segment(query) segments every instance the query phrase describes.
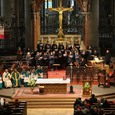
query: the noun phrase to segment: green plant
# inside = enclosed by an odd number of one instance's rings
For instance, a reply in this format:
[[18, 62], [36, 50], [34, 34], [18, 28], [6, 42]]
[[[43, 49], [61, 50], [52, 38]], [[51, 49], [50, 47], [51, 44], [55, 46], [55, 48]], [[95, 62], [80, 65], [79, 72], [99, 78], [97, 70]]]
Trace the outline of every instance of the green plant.
[[36, 80], [34, 78], [30, 78], [28, 84], [28, 86], [33, 87], [37, 86], [36, 85]]
[[84, 87], [86, 91], [88, 91], [90, 87], [90, 83], [89, 82], [85, 82], [85, 83]]

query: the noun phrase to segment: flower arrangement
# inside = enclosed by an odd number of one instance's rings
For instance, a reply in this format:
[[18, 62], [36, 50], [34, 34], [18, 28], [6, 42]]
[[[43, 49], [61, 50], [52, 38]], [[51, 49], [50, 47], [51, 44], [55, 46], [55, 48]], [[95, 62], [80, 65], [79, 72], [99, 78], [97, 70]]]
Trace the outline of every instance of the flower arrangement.
[[30, 78], [28, 84], [28, 86], [33, 87], [37, 86], [36, 85], [36, 80], [34, 78]]
[[88, 91], [90, 87], [90, 83], [89, 82], [85, 82], [85, 83], [84, 87], [86, 91]]

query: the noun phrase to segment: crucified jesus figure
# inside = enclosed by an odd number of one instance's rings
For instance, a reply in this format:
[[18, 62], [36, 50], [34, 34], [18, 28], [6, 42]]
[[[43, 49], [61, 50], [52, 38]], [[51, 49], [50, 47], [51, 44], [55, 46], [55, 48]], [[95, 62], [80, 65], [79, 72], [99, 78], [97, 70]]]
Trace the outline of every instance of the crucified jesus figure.
[[64, 35], [62, 26], [63, 14], [64, 11], [72, 11], [74, 9], [72, 7], [68, 8], [64, 8], [62, 5], [62, 0], [59, 0], [59, 7], [57, 8], [49, 8], [50, 11], [55, 11], [59, 13], [59, 31], [58, 36], [59, 38], [57, 39], [64, 40], [62, 39]]

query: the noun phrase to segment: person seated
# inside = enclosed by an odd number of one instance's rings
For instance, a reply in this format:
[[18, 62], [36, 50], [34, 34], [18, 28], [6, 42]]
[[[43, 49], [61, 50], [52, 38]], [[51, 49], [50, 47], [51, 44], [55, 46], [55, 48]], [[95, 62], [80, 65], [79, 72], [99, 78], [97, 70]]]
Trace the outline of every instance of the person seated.
[[36, 78], [36, 72], [35, 68], [33, 68], [30, 70], [30, 74], [29, 77], [34, 78]]
[[11, 75], [12, 83], [13, 83], [13, 87], [20, 87], [21, 85], [20, 74], [17, 70], [16, 68], [12, 71]]
[[21, 82], [22, 86], [24, 83], [24, 78], [26, 77], [27, 73], [26, 69], [24, 68], [22, 68], [21, 75], [20, 74]]
[[102, 105], [102, 107], [107, 108], [111, 107], [110, 106], [110, 104], [107, 99], [104, 99], [104, 101]]
[[43, 70], [41, 66], [39, 65], [38, 64], [36, 71], [36, 75], [38, 75], [38, 78], [43, 78]]
[[90, 103], [92, 104], [93, 103], [97, 103], [97, 97], [96, 99], [95, 94], [92, 94], [91, 98], [90, 99]]
[[9, 69], [5, 69], [5, 70], [2, 75], [3, 79], [4, 85], [6, 88], [11, 87], [12, 87], [11, 76], [11, 75], [8, 70]]
[[0, 74], [0, 89], [2, 89], [3, 83], [2, 76]]
[[79, 64], [80, 67], [85, 67], [86, 66], [86, 62], [85, 58], [81, 58], [81, 60]]
[[28, 70], [25, 75], [24, 78], [24, 87], [25, 87], [29, 86], [27, 85], [31, 74], [29, 70]]
[[74, 110], [78, 104], [79, 105], [82, 106], [83, 104], [82, 100], [80, 99], [82, 98], [77, 98], [75, 102], [74, 103]]
[[20, 103], [18, 99], [16, 99], [14, 103], [14, 104], [16, 108], [19, 107]]

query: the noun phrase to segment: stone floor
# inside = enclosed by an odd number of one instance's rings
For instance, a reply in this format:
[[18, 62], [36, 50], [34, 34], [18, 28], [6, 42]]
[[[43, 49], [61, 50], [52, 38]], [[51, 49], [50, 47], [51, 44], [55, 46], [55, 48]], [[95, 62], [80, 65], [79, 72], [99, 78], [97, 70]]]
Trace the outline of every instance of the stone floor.
[[71, 108], [72, 109], [69, 108], [65, 109], [67, 108], [62, 109], [62, 108], [55, 109], [57, 108], [54, 109], [54, 108], [50, 109], [28, 109], [27, 111], [27, 115], [73, 115], [73, 109]]
[[[110, 93], [115, 93], [115, 87], [113, 86], [112, 86], [109, 88], [103, 88], [103, 86], [98, 87], [97, 85], [93, 85], [92, 88], [92, 93], [95, 93], [93, 94], [98, 95]], [[12, 97], [15, 93], [17, 89], [18, 88], [4, 88], [0, 90], [0, 95], [4, 95], [10, 97]], [[81, 91], [82, 89], [82, 85], [76, 85], [78, 84], [74, 85], [73, 86], [73, 90], [77, 89], [77, 90]], [[68, 89], [70, 86], [71, 85], [68, 85]]]

